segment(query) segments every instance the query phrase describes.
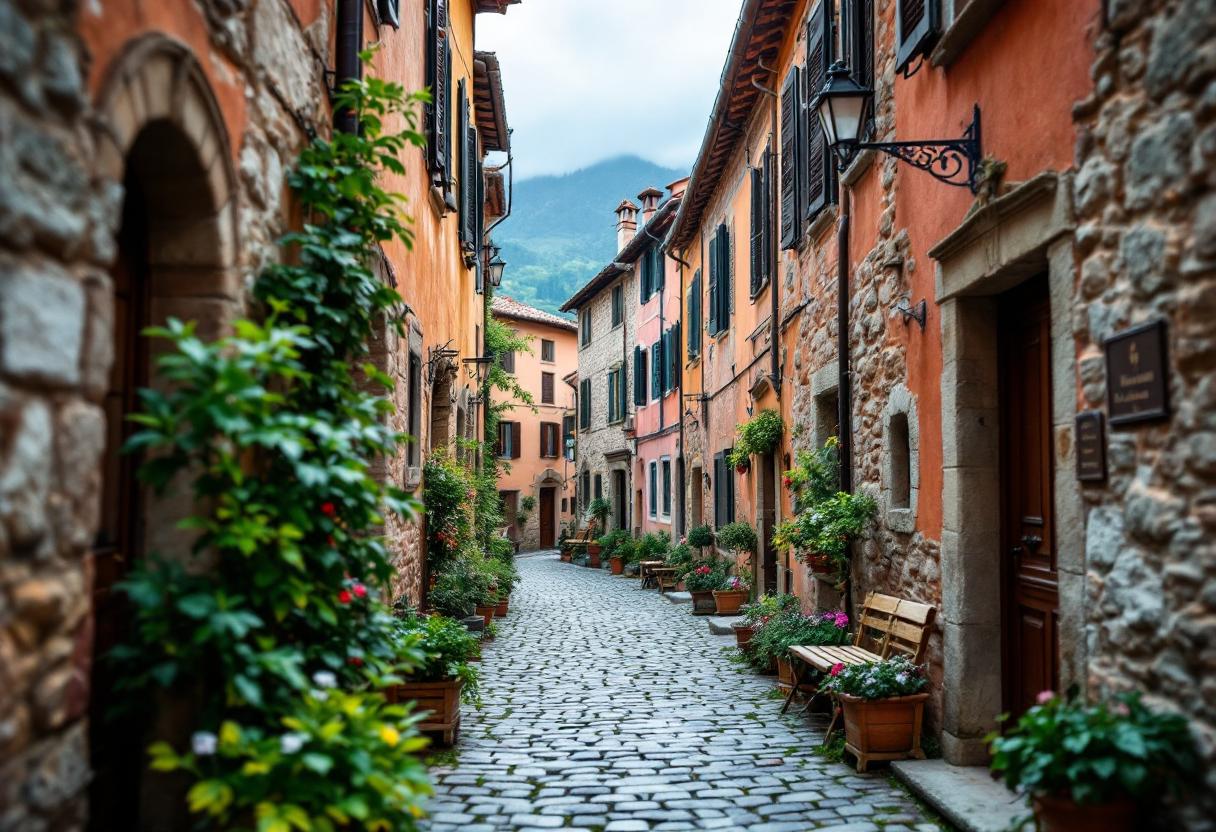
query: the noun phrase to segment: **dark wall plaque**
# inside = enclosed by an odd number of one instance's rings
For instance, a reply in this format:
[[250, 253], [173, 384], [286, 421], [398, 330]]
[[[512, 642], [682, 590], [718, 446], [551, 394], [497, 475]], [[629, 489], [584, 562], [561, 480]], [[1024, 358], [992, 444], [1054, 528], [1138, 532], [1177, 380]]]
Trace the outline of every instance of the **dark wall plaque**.
[[1168, 416], [1168, 386], [1165, 321], [1159, 320], [1110, 336], [1104, 343], [1106, 355], [1108, 411], [1110, 424], [1117, 425], [1160, 418]]
[[1100, 411], [1085, 411], [1077, 414], [1075, 422], [1076, 442], [1076, 456], [1077, 478], [1081, 481], [1102, 481], [1106, 479], [1106, 466], [1104, 416]]

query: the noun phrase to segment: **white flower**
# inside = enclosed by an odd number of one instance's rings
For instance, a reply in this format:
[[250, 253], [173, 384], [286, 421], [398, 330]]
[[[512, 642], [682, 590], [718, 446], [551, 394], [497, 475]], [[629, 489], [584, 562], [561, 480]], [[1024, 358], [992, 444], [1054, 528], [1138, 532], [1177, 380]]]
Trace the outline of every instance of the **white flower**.
[[192, 735], [191, 742], [192, 749], [194, 754], [201, 757], [215, 755], [218, 745], [218, 738], [216, 734], [209, 732], [197, 732]]
[[316, 701], [323, 702], [327, 701], [329, 695], [327, 691], [322, 689], [317, 689], [312, 692], [312, 696]]
[[336, 687], [337, 683], [336, 675], [332, 672], [328, 671], [317, 671], [312, 676], [313, 681], [319, 688], [331, 688]]
[[307, 738], [306, 735], [298, 733], [290, 733], [283, 735], [280, 739], [280, 749], [283, 754], [287, 755], [297, 753], [303, 746]]

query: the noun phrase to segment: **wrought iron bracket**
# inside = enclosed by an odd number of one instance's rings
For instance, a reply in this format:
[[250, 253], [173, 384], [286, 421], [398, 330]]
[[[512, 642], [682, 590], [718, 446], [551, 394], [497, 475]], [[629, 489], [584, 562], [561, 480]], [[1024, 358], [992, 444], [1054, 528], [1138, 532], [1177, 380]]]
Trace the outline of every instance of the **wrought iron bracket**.
[[857, 152], [869, 149], [881, 151], [901, 159], [946, 184], [969, 188], [974, 195], [978, 189], [977, 171], [982, 158], [980, 110], [977, 104], [973, 109], [973, 120], [960, 139], [936, 141], [878, 142], [858, 142], [840, 145], [838, 151], [841, 159], [840, 170], [845, 170]]
[[904, 318], [905, 321], [909, 320], [915, 320], [920, 326], [921, 331], [924, 332], [927, 318], [927, 305], [926, 300], [922, 299], [919, 303], [912, 307], [908, 307], [901, 304], [895, 308], [895, 311], [900, 313]]

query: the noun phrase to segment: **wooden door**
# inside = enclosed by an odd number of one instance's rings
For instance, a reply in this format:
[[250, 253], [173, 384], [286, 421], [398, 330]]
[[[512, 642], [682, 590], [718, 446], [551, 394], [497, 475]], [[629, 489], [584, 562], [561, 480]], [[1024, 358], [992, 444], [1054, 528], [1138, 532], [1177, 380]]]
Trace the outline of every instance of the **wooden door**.
[[116, 260], [111, 273], [114, 292], [114, 358], [104, 405], [107, 428], [106, 446], [102, 460], [101, 522], [91, 555], [93, 579], [92, 622], [94, 637], [90, 686], [90, 746], [94, 774], [90, 794], [90, 830], [135, 829], [138, 819], [140, 772], [143, 768], [142, 733], [137, 716], [115, 719], [110, 712], [121, 693], [115, 691], [116, 678], [106, 655], [126, 636], [130, 613], [122, 596], [113, 589], [142, 554], [143, 524], [140, 488], [135, 477], [139, 459], [118, 452], [135, 428], [125, 417], [137, 409], [137, 389], [148, 384], [147, 340], [139, 334], [149, 323], [146, 216], [137, 181], [128, 180]]
[[540, 491], [539, 510], [540, 548], [545, 549], [553, 549], [555, 544], [554, 531], [555, 505], [555, 487], [542, 487]]
[[1000, 298], [1001, 321], [1002, 557], [1004, 708], [1016, 717], [1032, 706], [1039, 692], [1058, 689], [1058, 578], [1053, 514], [1050, 319], [1047, 277], [1037, 277]]

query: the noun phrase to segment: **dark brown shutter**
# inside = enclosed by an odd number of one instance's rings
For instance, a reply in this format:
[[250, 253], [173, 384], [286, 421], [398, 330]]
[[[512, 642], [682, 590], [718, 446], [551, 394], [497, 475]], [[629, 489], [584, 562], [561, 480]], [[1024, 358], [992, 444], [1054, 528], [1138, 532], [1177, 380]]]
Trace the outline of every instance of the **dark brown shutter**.
[[653, 284], [656, 291], [664, 289], [665, 285], [664, 255], [659, 246], [655, 246], [651, 251], [654, 261], [652, 265]]
[[780, 167], [781, 209], [781, 247], [788, 250], [797, 246], [801, 231], [800, 198], [799, 175], [801, 168], [800, 147], [800, 128], [804, 122], [802, 115], [802, 100], [799, 87], [799, 70], [795, 67], [787, 75], [781, 93], [780, 147], [781, 157]]
[[762, 256], [761, 260], [763, 265], [762, 280], [772, 280], [774, 276], [773, 249], [773, 236], [774, 232], [773, 217], [773, 166], [774, 168], [772, 147], [767, 145], [763, 159], [763, 180], [762, 184], [763, 198], [762, 225], [763, 231]]
[[462, 190], [466, 207], [464, 215], [466, 244], [474, 250], [478, 246], [477, 233], [477, 196], [479, 190], [477, 186], [477, 131], [471, 124], [471, 118], [466, 106], [466, 139], [464, 143], [465, 158], [464, 163], [465, 177], [462, 181]]
[[469, 151], [469, 115], [468, 98], [465, 79], [459, 79], [457, 86], [457, 128], [456, 133], [458, 174], [460, 190], [460, 197], [458, 203], [458, 238], [465, 247], [471, 244], [470, 229], [471, 200], [468, 192], [472, 177], [470, 169], [471, 155]]
[[521, 423], [517, 422], [510, 423], [512, 449], [511, 458], [520, 458], [521, 454]]
[[750, 171], [751, 199], [750, 222], [750, 293], [753, 297], [759, 290], [763, 281], [764, 242], [763, 238], [764, 222], [764, 191], [763, 172], [759, 167], [753, 167]]
[[717, 311], [719, 332], [728, 329], [732, 304], [732, 282], [731, 278], [733, 261], [731, 256], [730, 233], [728, 226], [723, 223], [719, 225], [717, 234], [718, 252]]
[[935, 0], [896, 0], [896, 26], [897, 58], [896, 71], [902, 70], [916, 57], [925, 54], [936, 38], [939, 14], [939, 3]]
[[708, 268], [708, 309], [707, 330], [709, 335], [714, 336], [718, 331], [717, 278], [718, 265], [717, 263], [718, 251], [717, 237], [716, 232], [709, 242], [707, 250]]
[[633, 397], [635, 406], [642, 406], [646, 405], [645, 392], [646, 371], [645, 362], [645, 358], [646, 354], [640, 345], [635, 345], [634, 356], [633, 381], [634, 395]]
[[448, 161], [448, 128], [450, 61], [447, 26], [448, 18], [447, 0], [430, 0], [428, 7], [429, 14], [428, 85], [432, 94], [432, 100], [427, 106], [428, 164], [434, 172], [445, 172]]
[[670, 380], [669, 389], [675, 390], [680, 386], [682, 361], [681, 356], [680, 322], [676, 321], [671, 328], [667, 346], [669, 353], [667, 357], [670, 364]]
[[[803, 146], [805, 157], [803, 172], [806, 185], [803, 206], [803, 220], [810, 220], [829, 202], [830, 168], [830, 157], [822, 127], [814, 113], [809, 113], [807, 121], [807, 136]], [[809, 107], [826, 82], [828, 68], [832, 59], [831, 19], [825, 14], [826, 0], [822, 1], [812, 14], [807, 28], [806, 88], [805, 97]]]
[[377, 11], [381, 21], [396, 30], [400, 30], [399, 7], [400, 0], [378, 0], [377, 5]]
[[554, 404], [554, 374], [550, 373], [542, 373], [542, 388], [541, 393], [542, 403], [549, 404]]

